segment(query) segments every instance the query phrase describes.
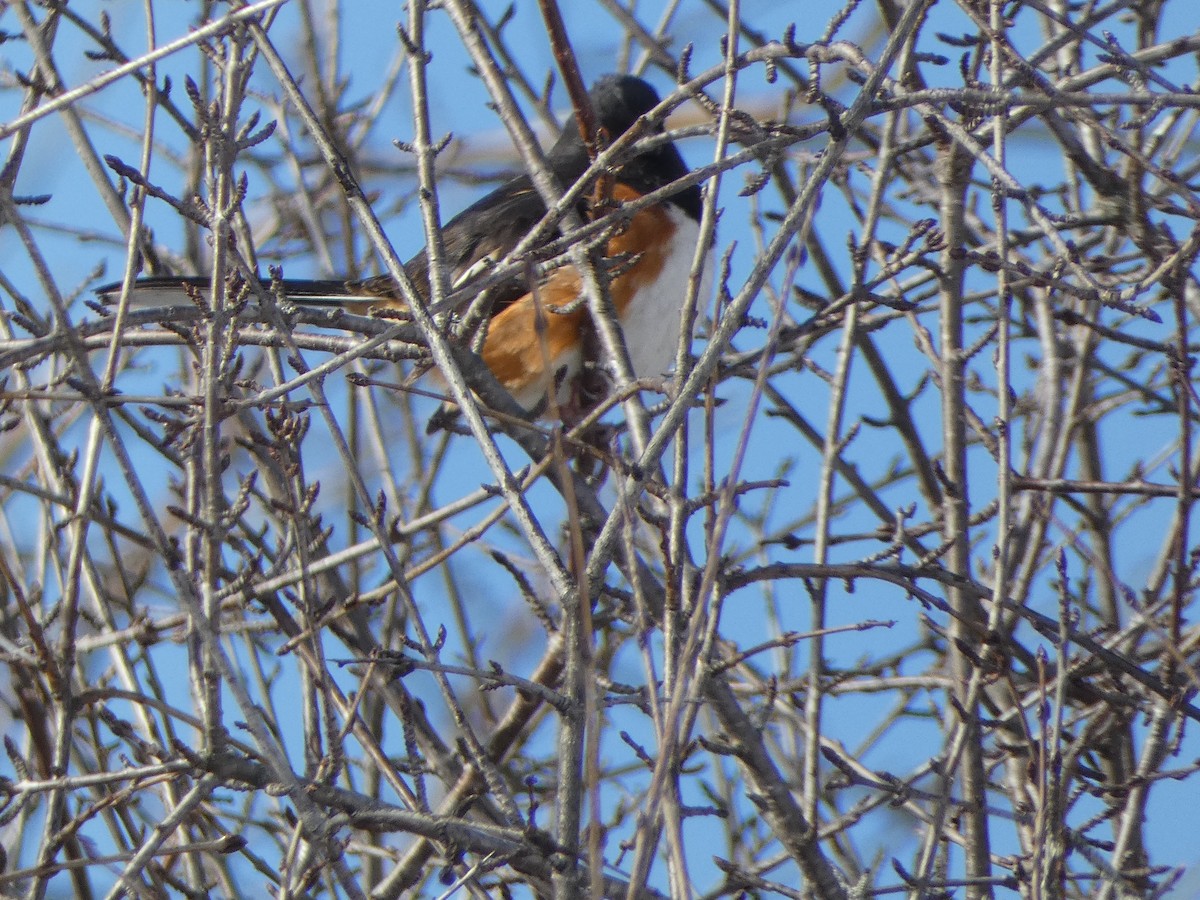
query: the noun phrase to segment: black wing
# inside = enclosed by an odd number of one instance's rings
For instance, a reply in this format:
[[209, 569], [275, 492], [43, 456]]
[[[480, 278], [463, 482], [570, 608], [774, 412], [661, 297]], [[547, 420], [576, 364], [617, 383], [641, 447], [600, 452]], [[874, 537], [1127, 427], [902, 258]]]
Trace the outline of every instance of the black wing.
[[[465, 209], [442, 227], [444, 262], [448, 269], [451, 287], [456, 288], [486, 273], [488, 263], [499, 263], [544, 217], [548, 210], [528, 176], [519, 176]], [[492, 288], [493, 314], [529, 292], [529, 288], [523, 276], [517, 276]], [[427, 302], [430, 298], [429, 261], [424, 249], [406, 263], [405, 268], [421, 298]], [[395, 289], [389, 276], [379, 276], [347, 286], [358, 291], [382, 297], [395, 298]]]

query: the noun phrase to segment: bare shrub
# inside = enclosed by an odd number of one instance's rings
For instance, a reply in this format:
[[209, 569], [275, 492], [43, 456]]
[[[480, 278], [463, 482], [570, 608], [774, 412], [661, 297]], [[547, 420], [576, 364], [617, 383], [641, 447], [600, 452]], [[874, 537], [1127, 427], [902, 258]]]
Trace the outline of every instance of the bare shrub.
[[[0, 188], [1, 544], [7, 766], [1, 783], [5, 895], [422, 896], [907, 896], [1160, 897], [1194, 859], [1196, 657], [1197, 322], [1196, 57], [1200, 44], [1190, 3], [922, 0], [868, 4], [576, 3], [558, 27], [552, 0], [507, 12], [468, 0], [408, 4], [0, 3], [5, 42]], [[447, 321], [296, 310], [245, 278], [269, 269], [325, 278], [391, 273], [449, 217], [509, 173], [537, 166], [534, 140], [571, 114], [563, 76], [640, 70], [663, 92], [668, 124], [701, 182], [718, 289], [698, 298], [673, 379], [643, 379], [641, 400], [615, 401], [600, 431], [492, 416], [472, 393], [481, 367]], [[164, 273], [217, 275], [216, 287], [169, 314], [88, 307], [101, 282]], [[464, 405], [460, 428], [426, 434], [426, 420], [447, 391]], [[409, 378], [435, 356], [444, 378]]]

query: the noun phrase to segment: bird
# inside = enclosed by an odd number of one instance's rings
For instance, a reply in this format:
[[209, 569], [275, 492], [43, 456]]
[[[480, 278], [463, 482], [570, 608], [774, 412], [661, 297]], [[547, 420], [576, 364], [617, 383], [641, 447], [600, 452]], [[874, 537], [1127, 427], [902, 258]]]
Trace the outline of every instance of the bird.
[[[636, 377], [662, 376], [674, 361], [695, 250], [700, 239], [702, 192], [696, 183], [682, 183], [659, 203], [639, 209], [609, 237], [603, 253], [613, 265], [608, 287]], [[582, 301], [583, 278], [569, 263], [539, 274], [534, 285], [526, 274], [490, 288], [491, 309], [480, 356], [495, 377], [527, 413], [545, 415], [551, 390], [558, 404], [570, 404], [572, 384], [586, 366], [591, 316]], [[506, 257], [541, 221], [548, 210], [528, 173], [515, 176], [450, 219], [442, 228], [443, 259], [451, 284], [458, 288]], [[632, 203], [643, 195], [682, 181], [691, 173], [675, 143], [659, 139], [620, 163], [602, 188], [608, 208]], [[588, 93], [597, 125], [611, 141], [621, 136], [661, 102], [658, 92], [647, 81], [633, 75], [608, 75], [599, 79]], [[404, 308], [392, 278], [378, 276], [362, 280], [282, 280], [282, 291], [296, 305], [362, 308]], [[592, 161], [576, 121], [568, 121], [546, 155], [547, 167], [564, 193], [586, 174]], [[132, 284], [130, 302], [137, 307], [181, 305], [192, 293], [209, 289], [205, 277], [152, 276], [138, 279]], [[429, 301], [429, 258], [423, 249], [404, 265], [422, 301]], [[584, 221], [604, 213], [606, 203], [595, 204], [597, 191], [586, 192], [577, 209]], [[120, 283], [98, 288], [101, 301], [111, 305], [120, 297]], [[647, 136], [663, 132], [661, 121], [643, 124]], [[552, 232], [531, 249], [535, 252], [559, 237]], [[705, 265], [699, 295], [706, 289], [712, 265]]]

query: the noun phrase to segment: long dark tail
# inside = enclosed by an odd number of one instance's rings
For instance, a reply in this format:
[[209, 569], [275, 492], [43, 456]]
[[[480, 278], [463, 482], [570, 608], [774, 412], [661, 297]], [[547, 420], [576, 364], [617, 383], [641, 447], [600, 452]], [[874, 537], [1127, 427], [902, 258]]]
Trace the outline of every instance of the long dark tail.
[[[190, 292], [198, 292], [205, 297], [210, 290], [210, 278], [191, 276], [142, 277], [135, 281], [131, 289], [130, 302], [133, 307], [142, 309], [191, 305]], [[281, 282], [285, 294], [291, 302], [308, 306], [329, 306], [338, 307], [357, 302], [370, 302], [380, 297], [350, 283], [338, 280], [285, 280]], [[120, 298], [121, 282], [116, 282], [96, 289], [96, 293], [103, 304], [115, 305]], [[272, 291], [272, 282], [264, 278], [260, 283], [264, 290]]]

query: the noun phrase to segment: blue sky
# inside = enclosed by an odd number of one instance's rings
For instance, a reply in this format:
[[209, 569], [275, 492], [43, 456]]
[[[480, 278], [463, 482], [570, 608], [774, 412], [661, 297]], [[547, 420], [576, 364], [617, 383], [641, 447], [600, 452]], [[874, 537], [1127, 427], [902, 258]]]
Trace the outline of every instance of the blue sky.
[[[60, 122], [52, 116], [36, 127], [15, 189], [20, 195], [49, 194], [50, 202], [30, 212], [60, 287], [82, 293], [122, 272], [125, 249], [91, 182], [72, 151]], [[789, 556], [781, 550], [760, 550], [753, 517], [761, 513], [765, 532], [783, 526], [812, 505], [818, 454], [782, 425], [763, 418], [752, 429], [744, 477], [769, 478], [786, 471], [788, 488], [750, 494], [724, 552], [758, 561]], [[453, 132], [456, 142], [444, 157], [452, 168], [456, 152], [472, 156], [506, 145], [506, 136], [446, 17], [434, 14], [429, 25], [432, 124], [435, 134]], [[401, 69], [401, 82], [368, 135], [364, 155], [372, 164], [362, 178], [402, 259], [419, 250], [424, 238], [414, 202], [409, 158], [390, 143], [413, 135], [406, 77]], [[833, 663], [849, 666], [859, 659], [880, 658], [918, 636], [920, 609], [898, 589], [859, 585], [853, 593], [831, 586], [831, 626], [878, 618], [897, 620], [893, 629], [832, 637], [825, 650]], [[379, 78], [395, 60], [397, 7], [346, 3], [337, 21], [346, 94], [339, 107], [359, 115], [379, 93]], [[748, 646], [776, 631], [807, 628], [807, 598], [799, 582], [780, 582], [771, 596], [736, 594], [728, 600], [722, 624], [726, 636]], [[751, 199], [739, 198], [743, 171], [726, 177], [719, 200], [723, 211], [716, 251], [732, 247], [731, 283], [736, 289], [752, 266], [762, 237], [748, 223], [785, 212], [771, 190]], [[621, 30], [599, 4], [571, 3], [563, 8], [587, 80], [640, 60], [622, 41]], [[1178, 826], [1200, 796], [1194, 778], [1155, 794], [1150, 814], [1159, 861], [1185, 865], [1195, 857], [1189, 830]], [[100, 150], [135, 162], [142, 125], [142, 97], [130, 81], [108, 87], [81, 105], [127, 124], [129, 134], [94, 126]], [[482, 659], [495, 654], [513, 671], [522, 672], [539, 657], [538, 630], [517, 597], [494, 616], [502, 626], [483, 635]], [[684, 2], [671, 29], [672, 47], [694, 43], [693, 72], [719, 62], [723, 23], [703, 3]], [[1168, 446], [1174, 435], [1171, 421], [1127, 417], [1111, 423], [1111, 476], [1116, 477], [1150, 446]], [[505, 598], [514, 592], [485, 551], [498, 546], [527, 561], [529, 551], [512, 531], [494, 530], [484, 545], [464, 551], [459, 574], [469, 591], [488, 596], [501, 578]], [[519, 4], [505, 34], [528, 78], [538, 86], [553, 64], [534, 4]], [[780, 36], [791, 19], [802, 16], [797, 39], [812, 40], [837, 5], [752, 2], [743, 4], [743, 16], [762, 32]], [[729, 381], [720, 391], [725, 404], [716, 414], [715, 469], [727, 471], [750, 399], [746, 381]], [[934, 730], [912, 725], [865, 754], [870, 764], [900, 774], [928, 757]], [[849, 745], [869, 734], [887, 701], [862, 697], [830, 703], [828, 730]], [[436, 486], [441, 501], [473, 490], [489, 477], [472, 444], [459, 440]], [[844, 278], [849, 272], [844, 237], [857, 226], [841, 197], [828, 191], [816, 220]], [[307, 463], [322, 482], [336, 543], [349, 542], [338, 459], [314, 454]], [[817, 424], [824, 424], [829, 391], [812, 371], [796, 371], [776, 380]], [[911, 360], [911, 378], [903, 387], [916, 390], [926, 365], [906, 327], [881, 330], [880, 340], [898, 372]], [[149, 173], [171, 191], [182, 186], [170, 155], [185, 143], [176, 126], [161, 115], [155, 127], [160, 146]], [[880, 477], [896, 461], [894, 446], [866, 427], [851, 455], [867, 477]], [[781, 91], [756, 66], [739, 79], [738, 104], [768, 116]], [[1018, 134], [1010, 148], [1010, 171], [1031, 174], [1062, 162], [1039, 141]], [[11, 228], [0, 229], [0, 258], [5, 274], [36, 299], [36, 282]], [[156, 391], [175, 376], [175, 356], [145, 356], [149, 365], [121, 376], [124, 390]], [[105, 3], [115, 33], [133, 53], [144, 45], [141, 3]], [[287, 255], [288, 275], [332, 277], [365, 243], [333, 246], [333, 268], [311, 256]], [[145, 214], [159, 244], [183, 252], [186, 237], [175, 212], [152, 199]], [[161, 4], [156, 24], [160, 44], [188, 32], [200, 3]], [[1120, 547], [1123, 580], [1136, 586], [1152, 565], [1158, 543], [1130, 541]], [[303, 71], [303, 45], [294, 4], [286, 4], [270, 32], [279, 46], [294, 49], [296, 71]], [[174, 99], [186, 107], [183, 80], [199, 68], [199, 51], [190, 48], [160, 63], [159, 76], [172, 78]], [[885, 414], [871, 380], [856, 373], [850, 380], [849, 403], [855, 417]], [[879, 846], [902, 858], [912, 849], [903, 830], [913, 826], [898, 816], [871, 826]], [[450, 622], [436, 574], [415, 580], [419, 601], [432, 623]], [[65, 84], [77, 86], [112, 66], [77, 53], [61, 52]], [[446, 180], [438, 187], [444, 215], [449, 215], [479, 196], [488, 186]], [[843, 35], [877, 47], [872, 7], [865, 3], [846, 24]], [[253, 225], [272, 221], [272, 199], [252, 177], [246, 206]], [[263, 66], [253, 84], [265, 119], [275, 118], [280, 93]], [[939, 428], [937, 396], [929, 389], [915, 403], [918, 426], [933, 438]], [[632, 642], [618, 656], [613, 677], [639, 684], [645, 677]], [[397, 450], [390, 458], [395, 480], [409, 488], [420, 479], [419, 465]], [[718, 878], [708, 861], [706, 824], [688, 826], [704, 849], [694, 855], [700, 881]], [[937, 30], [960, 34], [970, 26], [948, 3], [936, 5]], [[994, 467], [982, 453], [972, 457], [982, 503], [993, 489]], [[562, 513], [556, 493], [543, 484], [531, 493], [532, 502], [552, 518]], [[712, 158], [711, 139], [685, 141], [680, 149], [693, 166]], [[1147, 534], [1159, 531], [1170, 512], [1156, 505], [1134, 514]], [[858, 509], [837, 523], [847, 533], [870, 531], [878, 523]], [[810, 358], [831, 371], [837, 335], [816, 344]], [[806, 664], [804, 645], [772, 662], [798, 675]], [[19, 91], [0, 91], [0, 115], [6, 122], [16, 115]], [[824, 139], [794, 147], [791, 165], [798, 168], [823, 146]], [[884, 495], [899, 508], [915, 495], [909, 482]], [[865, 554], [861, 542], [834, 549], [834, 558], [854, 560]], [[744, 350], [756, 347], [762, 333], [747, 329], [734, 344]], [[294, 138], [298, 123], [284, 118], [274, 142]], [[673, 84], [668, 74], [652, 69], [647, 75], [664, 93]], [[638, 6], [643, 21], [657, 21], [662, 2]], [[13, 66], [27, 65], [26, 48], [10, 43]], [[809, 269], [800, 271], [798, 282], [817, 291], [821, 285]], [[691, 536], [698, 549], [703, 541], [703, 519], [696, 518]], [[474, 510], [453, 523], [461, 530], [482, 517]], [[258, 248], [265, 256], [289, 250], [283, 241]], [[89, 229], [89, 237], [56, 232], [56, 226]], [[956, 65], [939, 70], [949, 84], [958, 84]], [[147, 481], [164, 486], [167, 474], [147, 470]], [[772, 311], [764, 298], [751, 313], [768, 318]], [[124, 501], [119, 480], [109, 476], [108, 489]], [[629, 755], [615, 737], [605, 753]], [[498, 168], [512, 165], [512, 155], [500, 151]], [[510, 638], [519, 632], [531, 636], [524, 648]], [[1010, 853], [1000, 827], [996, 850]], [[560, 90], [555, 108], [561, 115], [568, 106]], [[778, 610], [778, 621], [763, 623], [771, 606]], [[553, 733], [545, 732], [543, 751], [550, 752]], [[60, 40], [83, 42], [68, 29]], [[646, 727], [631, 713], [628, 728]], [[697, 450], [693, 473], [704, 461]], [[1133, 323], [1157, 335], [1152, 324]]]

